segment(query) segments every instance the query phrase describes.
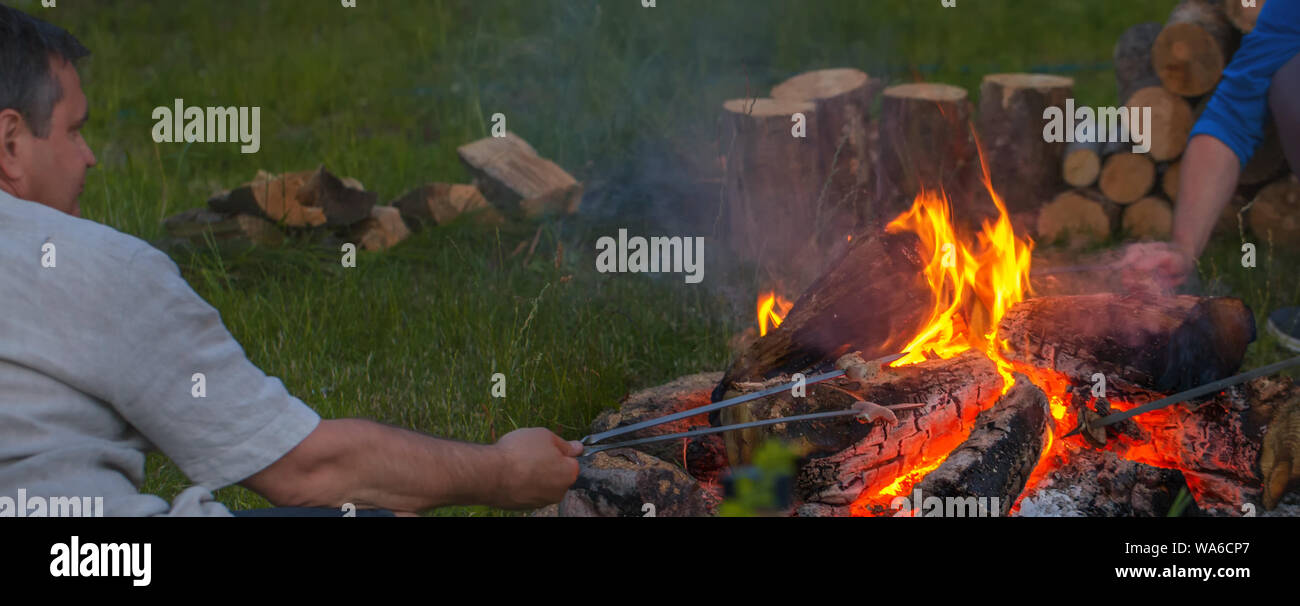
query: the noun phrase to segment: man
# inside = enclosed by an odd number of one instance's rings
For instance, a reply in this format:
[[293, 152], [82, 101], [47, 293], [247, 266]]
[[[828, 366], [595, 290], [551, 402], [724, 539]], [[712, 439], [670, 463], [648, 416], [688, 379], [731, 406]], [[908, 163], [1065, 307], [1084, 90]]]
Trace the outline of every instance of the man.
[[[444, 505], [477, 503], [517, 510], [557, 502], [576, 479], [581, 446], [539, 428], [515, 430], [492, 445], [458, 443], [357, 419], [325, 420], [250, 363], [212, 308], [185, 283], [170, 258], [138, 239], [78, 217], [85, 172], [97, 162], [80, 133], [90, 114], [74, 63], [90, 53], [66, 31], [0, 5], [0, 497], [103, 497], [105, 515], [231, 515], [210, 492], [238, 482], [279, 506], [379, 509], [408, 514]], [[169, 504], [156, 496], [139, 494], [147, 450], [165, 452], [195, 484]], [[193, 380], [198, 373], [205, 375], [206, 397], [196, 397]], [[8, 510], [0, 504], [0, 516], [28, 514]]]
[[[1214, 226], [1232, 196], [1242, 170], [1263, 139], [1266, 120], [1271, 112], [1292, 171], [1300, 172], [1300, 0], [1269, 0], [1260, 12], [1255, 29], [1245, 37], [1206, 108], [1193, 130], [1183, 157], [1171, 244], [1141, 244], [1129, 248], [1124, 259], [1130, 283], [1154, 279], [1155, 285], [1168, 290], [1184, 282], [1207, 244]], [[1286, 347], [1300, 351], [1300, 309], [1287, 307], [1270, 315], [1269, 328]]]

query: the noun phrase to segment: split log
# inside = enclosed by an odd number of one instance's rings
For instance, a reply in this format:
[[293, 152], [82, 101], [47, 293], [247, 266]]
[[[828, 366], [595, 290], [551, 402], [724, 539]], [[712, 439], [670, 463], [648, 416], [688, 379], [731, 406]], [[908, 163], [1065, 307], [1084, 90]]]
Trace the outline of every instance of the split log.
[[360, 184], [352, 179], [352, 185], [328, 172], [322, 165], [307, 178], [297, 193], [297, 198], [300, 203], [308, 207], [319, 208], [326, 218], [326, 224], [333, 227], [344, 227], [353, 225], [370, 217], [377, 200], [377, 194], [360, 189]]
[[1102, 163], [1102, 144], [1098, 142], [1077, 142], [1068, 144], [1063, 155], [1061, 175], [1064, 181], [1071, 186], [1078, 188], [1084, 188], [1092, 186], [1099, 179]]
[[1131, 108], [1151, 108], [1150, 122], [1144, 125], [1150, 146], [1149, 157], [1156, 162], [1164, 162], [1173, 160], [1181, 156], [1187, 144], [1190, 133], [1195, 121], [1191, 104], [1184, 99], [1159, 86], [1151, 86], [1139, 89], [1126, 99], [1124, 105]]
[[1088, 245], [1104, 241], [1111, 236], [1119, 217], [1119, 207], [1094, 191], [1081, 189], [1061, 193], [1040, 210], [1036, 225], [1038, 237], [1046, 243], [1064, 239], [1071, 248], [1082, 248]]
[[1166, 517], [1180, 490], [1186, 486], [1184, 475], [1176, 469], [1167, 469], [1122, 458], [1110, 451], [1071, 447], [1064, 453], [1055, 454], [1045, 462], [1052, 470], [1020, 500], [1018, 516], [1026, 517]]
[[577, 480], [558, 505], [558, 517], [644, 517], [648, 513], [645, 504], [653, 505], [655, 517], [703, 517], [711, 514], [710, 497], [697, 481], [675, 466], [638, 451], [624, 448], [602, 452], [580, 459], [580, 472]]
[[388, 249], [406, 239], [411, 234], [402, 218], [399, 210], [390, 206], [376, 206], [371, 209], [370, 217], [356, 224], [351, 230], [352, 239], [356, 241], [361, 249], [371, 251], [379, 251]]
[[1153, 66], [1151, 52], [1154, 44], [1162, 28], [1162, 24], [1155, 22], [1147, 22], [1132, 26], [1123, 33], [1117, 42], [1113, 54], [1114, 64], [1117, 83], [1118, 99], [1121, 104], [1140, 88], [1160, 85], [1160, 80]]
[[[722, 378], [722, 373], [701, 373], [680, 378], [665, 385], [644, 390], [629, 396], [614, 410], [602, 412], [591, 425], [591, 433], [598, 433], [710, 404], [712, 390]], [[728, 462], [722, 434], [713, 434], [680, 440], [650, 443], [632, 447], [661, 460], [681, 466], [686, 472], [702, 482], [714, 483], [728, 466]], [[708, 414], [695, 416], [647, 428], [627, 437], [629, 439], [677, 433], [708, 427]]]
[[1259, 14], [1267, 0], [1258, 0], [1250, 6], [1245, 6], [1245, 3], [1238, 0], [1224, 0], [1226, 17], [1241, 33], [1249, 33], [1253, 30]]
[[1293, 249], [1300, 245], [1300, 181], [1293, 175], [1285, 179], [1271, 184], [1260, 190], [1251, 203], [1247, 214], [1252, 232], [1258, 237], [1274, 245]]
[[1064, 77], [1038, 74], [1008, 73], [986, 75], [982, 81], [978, 127], [993, 188], [1004, 200], [1008, 209], [1013, 212], [1037, 209], [1061, 189], [1059, 167], [1065, 148], [1064, 142], [1048, 142], [1043, 135], [1043, 118], [1046, 108], [1063, 108], [1073, 95], [1074, 80]]
[[922, 275], [927, 260], [921, 257], [919, 237], [909, 232], [891, 234], [881, 233], [855, 238], [847, 251], [826, 272], [803, 292], [778, 328], [751, 344], [732, 364], [714, 392], [714, 400], [720, 400], [736, 381], [761, 381], [782, 373], [798, 372], [835, 359], [851, 351], [862, 351], [865, 358], [870, 359], [896, 353], [911, 339], [928, 316], [933, 296]]
[[474, 213], [475, 219], [484, 224], [501, 224], [505, 219], [488, 203], [475, 186], [443, 183], [431, 183], [413, 189], [390, 204], [399, 209], [403, 218], [414, 228], [418, 229], [426, 224], [437, 225], [444, 225], [464, 214]]
[[[876, 190], [877, 220], [889, 221], [909, 208], [921, 190], [946, 192], [957, 216], [974, 218], [971, 207], [980, 174], [975, 141], [969, 127], [972, 109], [965, 90], [951, 85], [932, 83], [913, 83], [886, 88], [882, 97], [878, 167], [876, 171]], [[1035, 122], [1041, 125], [1041, 114]]]
[[1129, 385], [1164, 393], [1178, 392], [1233, 375], [1240, 367], [1248, 344], [1256, 338], [1254, 319], [1248, 307], [1239, 299], [1224, 297], [1205, 298], [1190, 296], [1162, 297], [1098, 294], [1033, 298], [1014, 305], [1002, 318], [997, 338], [1006, 340], [1009, 349], [1006, 354], [1011, 360], [1062, 372], [1077, 384], [1093, 384], [1093, 374], [1104, 373], [1108, 387]]
[[1256, 149], [1254, 154], [1243, 168], [1239, 178], [1239, 184], [1249, 186], [1267, 183], [1278, 177], [1288, 166], [1287, 162], [1275, 124], [1270, 119], [1267, 124], [1262, 142]]
[[252, 215], [291, 227], [318, 227], [326, 224], [327, 220], [323, 209], [303, 204], [298, 198], [298, 192], [313, 174], [313, 170], [278, 176], [260, 170], [252, 182], [219, 194], [209, 199], [208, 206], [217, 213]]
[[823, 206], [850, 212], [844, 215], [855, 221], [868, 219], [866, 191], [870, 185], [873, 151], [870, 137], [871, 113], [882, 86], [880, 81], [857, 69], [841, 68], [808, 72], [790, 78], [772, 89], [771, 98], [781, 101], [812, 102], [815, 108], [810, 120], [816, 118], [816, 140], [823, 179], [829, 179], [827, 192], [823, 195]]
[[[1047, 441], [1047, 429], [1050, 412], [1047, 398], [1043, 391], [1022, 375], [1017, 375], [1015, 385], [990, 409], [981, 413], [975, 422], [975, 428], [964, 442], [945, 459], [943, 463], [915, 486], [923, 498], [962, 499], [968, 504], [966, 516], [1007, 516], [1039, 461]], [[984, 498], [990, 510], [980, 513], [971, 511], [969, 504], [977, 503]], [[913, 508], [926, 509], [924, 502], [911, 504]], [[923, 509], [918, 515], [927, 515]], [[945, 510], [944, 516], [953, 513]]]
[[1135, 202], [1148, 194], [1155, 185], [1156, 175], [1156, 167], [1149, 155], [1126, 152], [1121, 152], [1109, 155], [1103, 164], [1098, 186], [1102, 194], [1109, 200], [1121, 205]]
[[1161, 189], [1169, 200], [1176, 202], [1178, 198], [1179, 187], [1181, 175], [1181, 161], [1176, 161], [1165, 166], [1161, 178]]
[[513, 132], [507, 132], [505, 137], [488, 137], [459, 147], [457, 151], [462, 162], [473, 176], [478, 187], [487, 200], [509, 216], [521, 214], [530, 219], [549, 214], [575, 214], [581, 201], [583, 187], [574, 178], [553, 162], [540, 156], [529, 143]]
[[1122, 219], [1122, 229], [1132, 237], [1151, 240], [1168, 241], [1171, 237], [1173, 221], [1173, 211], [1170, 204], [1162, 198], [1151, 196], [1125, 207]]
[[[732, 250], [746, 260], [755, 262], [762, 270], [773, 271], [787, 265], [815, 235], [817, 209], [824, 178], [821, 167], [820, 141], [816, 133], [817, 118], [813, 102], [767, 99], [735, 99], [723, 104], [723, 147], [728, 150], [726, 157], [725, 198], [730, 227], [729, 242]], [[805, 116], [805, 137], [795, 137], [795, 114]]]
[[164, 228], [170, 237], [182, 239], [196, 246], [205, 246], [208, 236], [217, 242], [245, 242], [262, 246], [278, 246], [284, 242], [284, 234], [272, 223], [259, 217], [248, 215], [228, 215], [201, 208], [183, 211], [164, 220]]
[[1227, 20], [1219, 6], [1209, 0], [1184, 0], [1172, 10], [1169, 20], [1159, 34], [1152, 50], [1153, 63], [1164, 87], [1176, 94], [1186, 97], [1196, 97], [1210, 92], [1217, 84], [1240, 36]]

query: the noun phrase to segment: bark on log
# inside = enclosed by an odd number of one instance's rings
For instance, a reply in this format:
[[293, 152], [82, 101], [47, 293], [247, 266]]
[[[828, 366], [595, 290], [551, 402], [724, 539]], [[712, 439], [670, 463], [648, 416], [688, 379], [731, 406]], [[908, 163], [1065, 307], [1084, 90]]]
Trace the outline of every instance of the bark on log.
[[932, 294], [922, 275], [926, 260], [921, 259], [920, 240], [913, 233], [875, 234], [854, 239], [849, 249], [819, 278], [802, 293], [779, 327], [751, 344], [739, 358], [735, 360], [714, 392], [714, 400], [721, 400], [734, 382], [763, 380], [781, 373], [799, 372], [852, 351], [862, 351], [865, 358], [870, 359], [898, 352], [912, 337], [928, 315]]
[[982, 82], [978, 127], [994, 191], [998, 192], [1011, 212], [1027, 211], [1038, 208], [1062, 188], [1058, 168], [1066, 146], [1064, 142], [1048, 142], [1043, 135], [1043, 115], [1048, 107], [1062, 108], [1073, 95], [1074, 80], [1065, 77], [1037, 74], [1009, 73], [986, 75]]
[[355, 180], [340, 179], [326, 170], [323, 165], [312, 172], [297, 193], [297, 200], [306, 206], [320, 209], [326, 218], [326, 225], [334, 227], [344, 227], [353, 225], [370, 217], [377, 201], [377, 194], [364, 191]]
[[1076, 188], [1084, 188], [1092, 186], [1099, 179], [1102, 163], [1102, 144], [1098, 142], [1076, 143], [1067, 144], [1063, 157], [1061, 174], [1064, 181], [1069, 185]]
[[[968, 505], [984, 498], [990, 510], [980, 514], [968, 511], [966, 515], [1007, 516], [1039, 461], [1047, 441], [1047, 430], [1050, 413], [1047, 398], [1043, 391], [1022, 375], [1017, 375], [1015, 385], [990, 409], [980, 414], [969, 437], [937, 468], [915, 486], [926, 499], [933, 496], [943, 499], [964, 499]], [[911, 504], [924, 517], [928, 508], [922, 502]], [[945, 509], [944, 516], [954, 513]]]
[[816, 123], [816, 140], [823, 179], [829, 181], [822, 205], [825, 210], [835, 209], [824, 217], [828, 221], [840, 220], [863, 221], [869, 218], [868, 195], [871, 179], [873, 150], [870, 134], [873, 106], [882, 88], [880, 81], [857, 69], [842, 68], [819, 70], [796, 75], [773, 88], [770, 96], [775, 100], [810, 102], [816, 107], [811, 117]]
[[1122, 228], [1130, 237], [1161, 241], [1168, 241], [1171, 237], [1173, 218], [1172, 206], [1162, 198], [1151, 196], [1125, 207], [1122, 219]]
[[883, 92], [880, 125], [880, 139], [875, 201], [879, 209], [878, 220], [888, 221], [909, 208], [921, 189], [946, 192], [958, 217], [972, 217], [974, 193], [978, 184], [979, 170], [975, 141], [969, 127], [971, 108], [966, 91], [954, 86], [932, 83], [918, 83], [892, 86]]
[[1264, 188], [1256, 195], [1247, 212], [1251, 231], [1258, 237], [1276, 246], [1294, 249], [1300, 246], [1300, 181], [1293, 175], [1285, 179], [1274, 183]]
[[1239, 38], [1239, 34], [1227, 20], [1218, 4], [1209, 0], [1183, 0], [1172, 12], [1165, 26], [1161, 31], [1152, 50], [1154, 66], [1165, 88], [1176, 94], [1188, 97], [1196, 97], [1210, 92], [1218, 82]]
[[457, 151], [462, 162], [473, 176], [476, 184], [486, 199], [508, 216], [521, 215], [530, 219], [549, 214], [576, 214], [584, 188], [574, 178], [553, 162], [540, 156], [535, 149], [515, 133], [509, 131], [504, 138], [488, 137], [459, 147]]
[[[843, 384], [850, 393], [838, 395], [839, 401], [824, 395], [792, 398], [788, 394], [754, 403], [740, 412], [750, 418], [769, 418], [794, 412], [846, 408], [857, 398], [883, 405], [923, 401], [925, 408], [897, 412], [899, 423], [893, 426], [847, 421], [832, 425], [802, 424], [776, 425], [770, 434], [784, 437], [810, 451], [812, 458], [802, 465], [794, 481], [797, 501], [842, 506], [862, 500], [875, 502], [879, 492], [908, 471], [924, 465], [951, 451], [965, 440], [980, 412], [995, 403], [1001, 391], [1002, 380], [993, 363], [982, 354], [972, 351], [949, 360], [932, 360], [887, 371], [859, 384], [862, 388], [854, 390], [851, 380]], [[742, 450], [756, 438], [750, 436], [738, 447]], [[828, 386], [818, 395], [832, 391]]]
[[1123, 33], [1116, 44], [1113, 55], [1117, 83], [1118, 99], [1121, 104], [1140, 88], [1160, 85], [1160, 80], [1153, 66], [1151, 51], [1162, 28], [1162, 24], [1155, 22], [1147, 22], [1132, 26]]
[[[764, 99], [735, 99], [723, 104], [723, 146], [726, 150], [725, 202], [730, 228], [728, 239], [731, 250], [744, 259], [755, 262], [763, 272], [780, 274], [814, 237], [816, 211], [824, 176], [821, 171], [819, 141], [815, 128], [818, 119], [813, 102]], [[804, 114], [807, 137], [794, 137], [795, 114]]]
[[1238, 30], [1244, 33], [1252, 32], [1259, 14], [1267, 0], [1258, 0], [1251, 6], [1243, 6], [1243, 2], [1236, 0], [1224, 0], [1226, 17]]
[[643, 517], [648, 513], [644, 507], [648, 504], [653, 505], [655, 517], [700, 517], [712, 514], [716, 504], [697, 481], [675, 466], [639, 451], [628, 449], [614, 449], [580, 459], [580, 473], [577, 480], [561, 501], [558, 508], [558, 517]]
[[1149, 155], [1151, 160], [1158, 162], [1171, 161], [1181, 156], [1195, 121], [1191, 104], [1184, 99], [1157, 85], [1140, 88], [1125, 100], [1124, 107], [1139, 108], [1151, 108], [1150, 122], [1144, 125], [1150, 146]]
[[[684, 377], [664, 385], [640, 391], [626, 398], [616, 410], [602, 412], [591, 425], [591, 433], [598, 433], [650, 419], [706, 405], [710, 402], [712, 390], [721, 378], [723, 373], [703, 373]], [[728, 464], [722, 435], [714, 434], [680, 440], [643, 444], [633, 448], [660, 459], [681, 466], [688, 473], [702, 482], [715, 483]], [[626, 439], [663, 435], [709, 427], [708, 415], [701, 415], [655, 426], [637, 432]]]
[[264, 246], [278, 246], [284, 242], [284, 233], [267, 220], [255, 216], [242, 214], [233, 216], [201, 208], [183, 211], [164, 220], [164, 227], [170, 237], [182, 239], [195, 246], [205, 246], [208, 236], [217, 242], [243, 242]]
[[1149, 155], [1126, 152], [1120, 152], [1108, 156], [1104, 162], [1098, 185], [1100, 191], [1108, 200], [1122, 205], [1135, 202], [1148, 194], [1155, 185], [1156, 177], [1156, 167]]
[[1204, 298], [1191, 296], [1162, 297], [1098, 294], [1092, 295], [1031, 298], [1012, 307], [1001, 321], [997, 338], [1007, 340], [1009, 359], [1062, 372], [1078, 384], [1092, 384], [1095, 372], [1105, 374], [1107, 385], [1134, 386], [1164, 393], [1174, 393], [1230, 376], [1240, 368], [1247, 346], [1256, 336], [1253, 315], [1240, 299], [1221, 297]]
[[1061, 193], [1041, 209], [1037, 219], [1036, 232], [1043, 242], [1066, 241], [1070, 248], [1075, 249], [1106, 240], [1112, 233], [1119, 217], [1119, 207], [1093, 190], [1074, 190]]

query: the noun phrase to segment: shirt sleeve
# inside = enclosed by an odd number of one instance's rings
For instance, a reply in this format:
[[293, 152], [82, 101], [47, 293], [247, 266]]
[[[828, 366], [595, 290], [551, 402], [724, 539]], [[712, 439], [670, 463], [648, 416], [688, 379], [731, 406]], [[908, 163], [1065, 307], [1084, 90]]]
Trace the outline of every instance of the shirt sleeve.
[[242, 481], [273, 463], [305, 439], [321, 421], [318, 414], [288, 392], [280, 380], [268, 376], [251, 363], [222, 322], [218, 311], [196, 294], [167, 255], [143, 243], [123, 261], [117, 283], [101, 283], [96, 304], [116, 319], [103, 327], [103, 347], [92, 366], [98, 379], [91, 385], [118, 413], [175, 463], [194, 483], [212, 490]]
[[1245, 36], [1205, 109], [1189, 136], [1208, 135], [1219, 139], [1235, 153], [1243, 166], [1248, 162], [1263, 139], [1268, 112], [1268, 95], [1274, 73], [1300, 51], [1300, 0], [1273, 0], [1265, 4], [1251, 33]]

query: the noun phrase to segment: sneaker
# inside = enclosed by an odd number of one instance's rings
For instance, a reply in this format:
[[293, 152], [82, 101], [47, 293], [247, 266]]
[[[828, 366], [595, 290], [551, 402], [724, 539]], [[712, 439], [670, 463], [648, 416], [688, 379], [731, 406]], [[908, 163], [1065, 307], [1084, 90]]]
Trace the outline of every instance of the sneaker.
[[1300, 307], [1288, 307], [1277, 310], [1270, 314], [1267, 326], [1269, 332], [1277, 338], [1283, 347], [1295, 352], [1300, 352]]

